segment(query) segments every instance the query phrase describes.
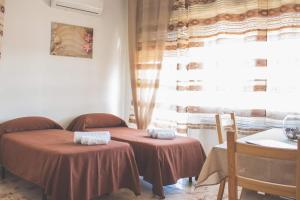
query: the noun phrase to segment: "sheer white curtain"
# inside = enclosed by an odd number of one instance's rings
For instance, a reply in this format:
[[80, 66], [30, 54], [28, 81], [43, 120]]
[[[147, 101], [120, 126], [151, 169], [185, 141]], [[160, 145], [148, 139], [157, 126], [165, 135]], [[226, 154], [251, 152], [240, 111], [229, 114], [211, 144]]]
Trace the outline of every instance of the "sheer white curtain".
[[168, 25], [172, 4], [172, 0], [128, 0], [129, 25], [128, 29], [129, 33], [129, 57], [130, 61], [131, 83], [133, 101], [133, 111], [132, 118], [136, 124], [138, 129], [146, 129], [150, 123], [156, 97], [156, 93], [159, 83], [159, 77], [167, 33]]

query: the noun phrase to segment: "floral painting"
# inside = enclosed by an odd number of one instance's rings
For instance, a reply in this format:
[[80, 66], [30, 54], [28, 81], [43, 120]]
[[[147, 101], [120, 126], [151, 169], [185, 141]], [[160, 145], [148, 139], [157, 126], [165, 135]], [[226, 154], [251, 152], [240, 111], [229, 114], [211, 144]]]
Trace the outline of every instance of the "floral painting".
[[87, 58], [93, 58], [93, 29], [91, 28], [84, 27], [53, 22], [51, 26], [51, 48], [50, 53], [51, 55], [64, 56], [78, 57]]
[[0, 0], [0, 56], [1, 58], [2, 48], [3, 32], [4, 19], [5, 9], [5, 2], [4, 0]]

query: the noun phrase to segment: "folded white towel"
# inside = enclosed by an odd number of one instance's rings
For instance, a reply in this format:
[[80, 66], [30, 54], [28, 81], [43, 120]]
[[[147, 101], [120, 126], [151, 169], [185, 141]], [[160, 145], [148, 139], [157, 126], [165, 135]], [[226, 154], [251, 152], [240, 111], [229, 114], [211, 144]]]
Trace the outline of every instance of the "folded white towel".
[[159, 139], [174, 139], [176, 136], [176, 134], [174, 130], [168, 129], [148, 129], [147, 131], [149, 136], [152, 138]]
[[74, 135], [74, 143], [81, 144], [89, 145], [102, 144], [108, 144], [111, 139], [111, 136], [109, 132], [107, 131], [101, 131], [97, 132], [75, 132]]
[[91, 136], [82, 136], [81, 139], [81, 144], [86, 145], [91, 145], [104, 144], [108, 144], [109, 142], [108, 140], [101, 138], [99, 138]]

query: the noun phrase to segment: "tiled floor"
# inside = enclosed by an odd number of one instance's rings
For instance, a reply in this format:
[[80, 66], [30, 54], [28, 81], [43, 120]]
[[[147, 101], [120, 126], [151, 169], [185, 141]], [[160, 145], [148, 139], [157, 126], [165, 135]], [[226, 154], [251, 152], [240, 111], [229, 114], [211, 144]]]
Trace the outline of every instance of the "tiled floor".
[[[0, 200], [41, 200], [41, 190], [37, 187], [12, 175], [8, 175], [8, 177], [4, 180], [0, 180]], [[187, 178], [179, 181], [176, 185], [168, 186], [164, 188], [166, 196], [166, 200], [212, 200], [216, 199], [217, 192], [218, 190], [218, 186], [214, 186], [204, 187], [194, 190], [193, 185], [189, 184]], [[110, 195], [98, 198], [97, 200], [144, 200], [159, 199], [153, 196], [151, 190], [151, 185], [141, 180], [142, 191], [142, 195], [137, 197], [130, 191], [126, 189], [121, 189], [120, 191]], [[226, 197], [223, 199], [227, 199]]]

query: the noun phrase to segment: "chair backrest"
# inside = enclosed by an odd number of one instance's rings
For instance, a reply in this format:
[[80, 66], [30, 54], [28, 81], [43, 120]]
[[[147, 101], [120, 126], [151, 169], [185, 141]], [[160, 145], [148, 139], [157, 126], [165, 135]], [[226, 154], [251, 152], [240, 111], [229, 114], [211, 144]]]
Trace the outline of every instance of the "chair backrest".
[[[222, 116], [224, 115], [218, 114], [215, 115], [216, 123], [216, 127], [218, 136], [218, 140], [219, 144], [225, 143], [224, 142], [223, 135], [225, 135], [224, 130], [224, 126], [230, 126], [232, 131], [235, 131], [237, 133], [238, 131], [236, 123], [236, 120], [235, 113], [230, 113], [230, 123], [224, 123]], [[225, 121], [228, 122], [228, 121], [229, 120]]]
[[[228, 180], [229, 200], [238, 200], [238, 186], [251, 190], [256, 191], [264, 192], [270, 194], [281, 196], [296, 198], [296, 200], [300, 200], [300, 139], [298, 139], [298, 150], [286, 149], [272, 148], [261, 146], [249, 144], [239, 143], [236, 142], [236, 133], [233, 131], [228, 131], [227, 136], [228, 165], [228, 170], [229, 176]], [[258, 157], [274, 159], [283, 160], [296, 161], [296, 186], [277, 184], [249, 178], [237, 175], [237, 153], [240, 154]]]

